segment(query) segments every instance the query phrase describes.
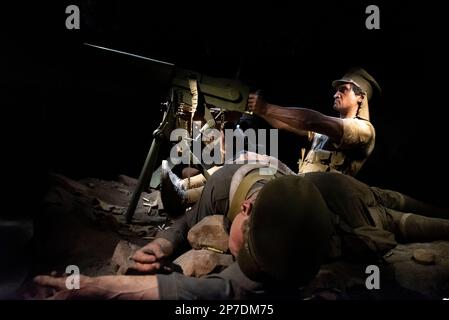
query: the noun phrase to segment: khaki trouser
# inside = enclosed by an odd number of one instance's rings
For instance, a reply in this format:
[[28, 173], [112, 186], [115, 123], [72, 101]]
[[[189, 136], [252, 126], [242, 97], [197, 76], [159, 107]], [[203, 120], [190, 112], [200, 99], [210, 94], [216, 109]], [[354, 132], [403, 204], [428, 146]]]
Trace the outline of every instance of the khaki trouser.
[[381, 223], [383, 228], [392, 232], [401, 240], [405, 242], [421, 242], [437, 240], [449, 240], [449, 213], [445, 210], [429, 205], [402, 194], [398, 192], [371, 187], [377, 201], [380, 205], [378, 209], [370, 210], [374, 220]]

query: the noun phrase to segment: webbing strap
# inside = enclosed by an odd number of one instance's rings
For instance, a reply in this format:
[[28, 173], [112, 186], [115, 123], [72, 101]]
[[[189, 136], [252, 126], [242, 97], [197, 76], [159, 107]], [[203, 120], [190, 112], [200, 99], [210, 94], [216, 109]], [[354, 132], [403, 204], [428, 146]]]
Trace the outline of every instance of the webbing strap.
[[262, 180], [270, 180], [274, 178], [274, 175], [262, 175], [257, 171], [247, 174], [243, 179], [237, 188], [233, 198], [232, 198], [227, 215], [227, 218], [232, 222], [237, 214], [239, 213], [241, 204], [245, 199], [248, 193], [254, 184]]

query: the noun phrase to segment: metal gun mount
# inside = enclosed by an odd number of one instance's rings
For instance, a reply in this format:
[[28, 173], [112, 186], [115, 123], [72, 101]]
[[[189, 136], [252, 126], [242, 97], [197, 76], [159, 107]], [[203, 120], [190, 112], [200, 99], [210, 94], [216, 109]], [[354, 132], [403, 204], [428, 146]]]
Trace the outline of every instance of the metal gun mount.
[[[148, 187], [152, 176], [152, 185], [158, 185], [153, 181], [160, 181], [159, 172], [153, 172], [158, 159], [160, 146], [165, 141], [169, 141], [170, 132], [179, 125], [182, 120], [187, 128], [191, 127], [189, 120], [198, 119], [203, 119], [209, 123], [213, 118], [214, 122], [218, 116], [214, 118], [211, 113], [219, 110], [219, 114], [228, 113], [247, 113], [246, 108], [247, 98], [250, 91], [249, 87], [237, 79], [211, 77], [198, 72], [184, 69], [176, 68], [174, 64], [118, 50], [85, 43], [87, 47], [99, 49], [104, 52], [113, 52], [124, 59], [128, 59], [128, 63], [143, 62], [142, 66], [153, 76], [156, 76], [169, 91], [169, 100], [162, 104], [164, 113], [162, 121], [158, 127], [153, 133], [153, 140], [139, 177], [137, 185], [126, 213], [127, 224], [131, 222], [142, 192]], [[194, 97], [190, 83], [191, 79], [195, 79], [198, 86], [199, 96]], [[207, 171], [203, 170], [205, 174], [207, 179]], [[198, 106], [193, 106], [199, 101]]]
[[194, 78], [197, 80], [201, 93], [204, 97], [206, 105], [210, 107], [220, 108], [221, 110], [242, 112], [246, 112], [246, 104], [249, 93], [249, 87], [242, 83], [240, 80], [223, 78], [211, 77], [194, 71], [183, 69], [177, 69], [171, 83], [172, 88], [182, 94], [183, 102], [190, 104], [192, 100], [192, 96], [189, 87], [189, 79]]

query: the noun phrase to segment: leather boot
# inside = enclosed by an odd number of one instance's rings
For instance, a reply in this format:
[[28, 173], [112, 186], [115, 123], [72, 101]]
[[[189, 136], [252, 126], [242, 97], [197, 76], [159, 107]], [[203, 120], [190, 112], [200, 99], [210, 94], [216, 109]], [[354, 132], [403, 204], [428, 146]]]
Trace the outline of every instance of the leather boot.
[[182, 180], [177, 177], [170, 169], [166, 160], [163, 160], [161, 170], [161, 199], [163, 203], [164, 208], [168, 215], [172, 217], [176, 217], [182, 215], [185, 211], [188, 206], [187, 201], [186, 192], [183, 187]]

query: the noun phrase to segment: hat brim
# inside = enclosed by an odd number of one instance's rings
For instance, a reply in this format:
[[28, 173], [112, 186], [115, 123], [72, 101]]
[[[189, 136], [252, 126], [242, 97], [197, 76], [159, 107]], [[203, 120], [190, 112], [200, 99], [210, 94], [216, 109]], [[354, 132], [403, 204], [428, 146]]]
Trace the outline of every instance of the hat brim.
[[342, 79], [335, 80], [332, 82], [332, 86], [335, 88], [340, 85], [349, 83], [354, 85], [363, 90], [361, 87], [361, 86], [351, 79], [344, 79], [344, 78]]

